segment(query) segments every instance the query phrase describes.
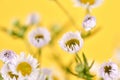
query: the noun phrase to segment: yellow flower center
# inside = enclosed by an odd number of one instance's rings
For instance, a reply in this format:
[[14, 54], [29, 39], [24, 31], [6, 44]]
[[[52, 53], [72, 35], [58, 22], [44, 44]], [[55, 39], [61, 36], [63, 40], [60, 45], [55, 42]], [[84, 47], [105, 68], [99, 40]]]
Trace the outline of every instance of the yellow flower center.
[[11, 73], [13, 72], [8, 72], [8, 75], [13, 79], [15, 76], [16, 80], [17, 80], [18, 76], [18, 75]]
[[85, 4], [89, 3], [89, 5], [93, 5], [95, 2], [95, 0], [80, 0], [81, 3]]
[[23, 76], [30, 75], [32, 71], [32, 68], [30, 64], [26, 62], [21, 62], [19, 65], [18, 63], [17, 70], [19, 73], [20, 71]]
[[66, 44], [67, 47], [74, 49], [74, 46], [79, 45], [79, 40], [75, 39], [72, 39], [66, 42]]

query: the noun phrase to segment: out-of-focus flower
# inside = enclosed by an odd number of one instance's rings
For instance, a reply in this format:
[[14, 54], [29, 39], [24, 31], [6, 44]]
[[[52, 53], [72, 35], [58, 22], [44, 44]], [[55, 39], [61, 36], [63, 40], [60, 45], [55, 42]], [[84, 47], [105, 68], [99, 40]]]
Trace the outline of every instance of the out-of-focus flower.
[[75, 6], [80, 6], [86, 8], [90, 8], [88, 9], [94, 8], [102, 4], [103, 2], [103, 0], [73, 0], [73, 1], [75, 4]]
[[63, 36], [59, 42], [60, 45], [62, 49], [70, 53], [76, 53], [77, 52], [82, 48], [83, 44], [83, 38], [82, 40], [80, 32], [74, 32], [76, 33], [72, 32], [67, 32], [67, 33], [63, 35]]
[[51, 70], [50, 70], [46, 68], [42, 69], [41, 68], [40, 74], [38, 76], [37, 80], [52, 80], [52, 74]]
[[28, 38], [30, 43], [35, 46], [35, 47], [40, 48], [49, 43], [51, 39], [51, 37], [49, 31], [45, 28], [39, 27], [41, 28], [37, 28], [29, 33], [29, 38]]
[[38, 24], [40, 20], [40, 16], [36, 13], [32, 13], [30, 14], [29, 14], [26, 20], [26, 25], [31, 25]]
[[11, 50], [4, 50], [0, 52], [0, 58], [3, 62], [8, 63], [14, 63], [15, 58], [17, 57], [16, 53]]
[[85, 17], [82, 23], [82, 27], [87, 31], [88, 31], [95, 27], [96, 25], [96, 18], [92, 16], [89, 15], [85, 16]]
[[105, 80], [116, 80], [118, 77], [119, 72], [118, 67], [115, 63], [111, 62], [106, 62], [108, 63], [103, 63], [101, 67], [100, 68], [99, 73], [100, 77], [101, 77]]
[[1, 74], [4, 80], [18, 80], [18, 75], [12, 73], [11, 69], [10, 69], [8, 64], [4, 64], [1, 70]]
[[120, 48], [116, 49], [115, 48], [114, 54], [111, 59], [113, 59], [111, 60], [118, 64], [119, 68], [120, 67], [119, 63], [120, 65]]
[[17, 55], [17, 59], [14, 61], [17, 62], [13, 65], [10, 65], [10, 69], [11, 69], [13, 73], [19, 75], [19, 76], [21, 79], [21, 80], [25, 79], [24, 80], [26, 79], [27, 80], [36, 80], [37, 77], [39, 72], [38, 65], [38, 64], [37, 60], [33, 58], [33, 57], [29, 55], [28, 55], [26, 58], [25, 53], [22, 52], [18, 57]]

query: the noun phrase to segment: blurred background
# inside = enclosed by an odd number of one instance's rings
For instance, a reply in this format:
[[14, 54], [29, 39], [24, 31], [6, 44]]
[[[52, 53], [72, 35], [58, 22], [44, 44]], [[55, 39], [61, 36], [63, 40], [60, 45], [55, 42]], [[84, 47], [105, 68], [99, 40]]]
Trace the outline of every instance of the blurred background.
[[[63, 71], [61, 69], [57, 63], [58, 62], [54, 60], [53, 57], [54, 54], [59, 56], [62, 63], [64, 64], [68, 64], [74, 57], [74, 55], [64, 52], [60, 47], [58, 43], [58, 41], [62, 36], [65, 32], [71, 31], [75, 31], [78, 30], [74, 27], [76, 27], [81, 30], [82, 26], [82, 24], [81, 24], [86, 12], [83, 8], [79, 7], [74, 7], [72, 0], [57, 0], [60, 2], [73, 18], [75, 22], [78, 25], [74, 26], [72, 25], [69, 19], [66, 15], [61, 9], [54, 1], [50, 0], [0, 0], [0, 28], [4, 28], [8, 29], [12, 27], [11, 23], [14, 18], [16, 18], [20, 20], [23, 25], [25, 22], [26, 16], [31, 13], [34, 12], [38, 13], [41, 17], [41, 26], [48, 28], [50, 31], [51, 26], [56, 24], [63, 28], [63, 29], [59, 35], [58, 35], [54, 41], [54, 45], [49, 45], [44, 47], [42, 51], [42, 55], [41, 59], [42, 67], [51, 68], [52, 71], [59, 74], [55, 74], [59, 77], [57, 80], [62, 80], [62, 78], [66, 77], [66, 73]], [[89, 60], [94, 60], [99, 63], [101, 63], [105, 61], [110, 59], [113, 56], [114, 52], [115, 49], [120, 47], [120, 23], [119, 21], [120, 17], [120, 13], [119, 9], [120, 5], [120, 1], [118, 0], [104, 0], [104, 3], [99, 7], [93, 9], [92, 11], [92, 15], [96, 17], [97, 21], [97, 24], [96, 29], [100, 29], [96, 31], [95, 34], [85, 39], [83, 48], [82, 49], [79, 53], [80, 57], [81, 56], [81, 52], [84, 52]], [[23, 52], [29, 53], [29, 51], [25, 44], [25, 42], [20, 39], [14, 38], [13, 38], [9, 35], [3, 31], [0, 30], [0, 50], [7, 49], [13, 50], [17, 53]], [[69, 80], [75, 80], [75, 77], [70, 75], [68, 75], [72, 78]], [[31, 47], [34, 51], [36, 50], [32, 45]], [[27, 32], [26, 34], [26, 39], [27, 37]]]

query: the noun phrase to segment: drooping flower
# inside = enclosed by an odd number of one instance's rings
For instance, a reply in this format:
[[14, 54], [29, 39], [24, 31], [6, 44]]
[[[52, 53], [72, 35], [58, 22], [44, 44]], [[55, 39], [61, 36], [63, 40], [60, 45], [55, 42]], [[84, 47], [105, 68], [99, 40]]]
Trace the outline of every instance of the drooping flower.
[[102, 4], [103, 2], [103, 0], [73, 0], [73, 1], [75, 4], [75, 6], [80, 6], [86, 8], [90, 8], [88, 9], [94, 8]]
[[39, 72], [38, 65], [38, 64], [37, 60], [33, 58], [33, 57], [29, 55], [28, 55], [26, 58], [25, 53], [22, 52], [18, 57], [17, 55], [17, 58], [15, 62], [16, 62], [15, 65], [10, 65], [10, 67], [13, 73], [19, 75], [19, 78], [20, 76], [21, 80], [26, 80], [24, 79], [29, 80], [36, 80], [37, 77]]
[[39, 27], [41, 28], [37, 28], [29, 33], [29, 42], [33, 45], [38, 48], [40, 48], [47, 44], [48, 44], [51, 39], [49, 31], [45, 28]]
[[100, 68], [99, 73], [100, 77], [101, 77], [105, 80], [116, 80], [118, 78], [119, 70], [118, 72], [118, 67], [115, 63], [111, 62], [106, 62], [108, 63], [103, 63], [101, 67]]
[[82, 48], [83, 44], [83, 38], [82, 40], [80, 32], [74, 32], [76, 33], [72, 32], [67, 32], [67, 33], [63, 35], [63, 36], [59, 42], [61, 48], [66, 51], [70, 53], [76, 53], [77, 52]]
[[95, 27], [96, 25], [96, 18], [93, 16], [88, 15], [86, 16], [85, 17], [82, 23], [82, 27], [87, 31], [88, 31]]
[[0, 52], [0, 58], [3, 62], [8, 63], [13, 63], [15, 58], [17, 57], [16, 53], [11, 50], [4, 50]]
[[26, 25], [31, 25], [38, 24], [40, 20], [40, 16], [36, 13], [32, 13], [28, 15], [26, 21]]

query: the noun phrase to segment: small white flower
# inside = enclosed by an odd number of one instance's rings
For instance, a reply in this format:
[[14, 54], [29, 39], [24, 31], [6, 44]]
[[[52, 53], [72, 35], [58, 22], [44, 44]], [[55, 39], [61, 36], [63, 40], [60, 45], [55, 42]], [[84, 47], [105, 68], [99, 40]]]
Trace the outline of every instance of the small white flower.
[[111, 62], [106, 62], [108, 63], [103, 63], [101, 67], [100, 68], [99, 72], [100, 76], [101, 77], [105, 80], [116, 80], [118, 77], [119, 72], [118, 67], [115, 63]]
[[85, 17], [82, 23], [83, 28], [87, 31], [88, 31], [95, 27], [96, 25], [96, 18], [92, 16], [89, 15], [85, 16]]
[[36, 13], [32, 13], [30, 14], [29, 14], [26, 20], [26, 25], [31, 25], [38, 24], [40, 20], [40, 16]]
[[1, 74], [4, 80], [17, 80], [18, 79], [18, 75], [12, 73], [11, 69], [9, 68], [9, 64], [4, 64], [1, 70]]
[[51, 70], [50, 70], [46, 68], [42, 69], [41, 68], [40, 74], [38, 76], [37, 80], [52, 80], [52, 74]]
[[86, 8], [90, 8], [88, 9], [94, 8], [102, 4], [103, 2], [103, 0], [73, 0], [73, 1], [75, 4], [75, 6], [80, 6]]
[[0, 52], [0, 58], [3, 62], [8, 63], [13, 63], [15, 58], [17, 57], [16, 53], [10, 50], [2, 50], [4, 51]]
[[76, 53], [77, 52], [82, 48], [83, 44], [83, 38], [82, 40], [80, 32], [74, 32], [76, 33], [72, 32], [67, 32], [67, 33], [63, 35], [63, 36], [59, 42], [60, 45], [62, 49], [70, 53]]
[[13, 73], [19, 75], [19, 78], [20, 76], [21, 80], [26, 80], [24, 79], [29, 80], [36, 80], [37, 77], [39, 72], [38, 65], [38, 64], [37, 60], [33, 58], [33, 57], [29, 55], [28, 55], [26, 58], [25, 53], [22, 52], [18, 57], [17, 55], [17, 59], [14, 61], [17, 62], [13, 65], [10, 65], [10, 69], [11, 69]]
[[44, 45], [48, 44], [51, 39], [49, 31], [45, 28], [36, 28], [36, 29], [30, 32], [29, 34], [29, 38], [28, 38], [30, 43], [36, 47], [39, 48], [43, 47]]

